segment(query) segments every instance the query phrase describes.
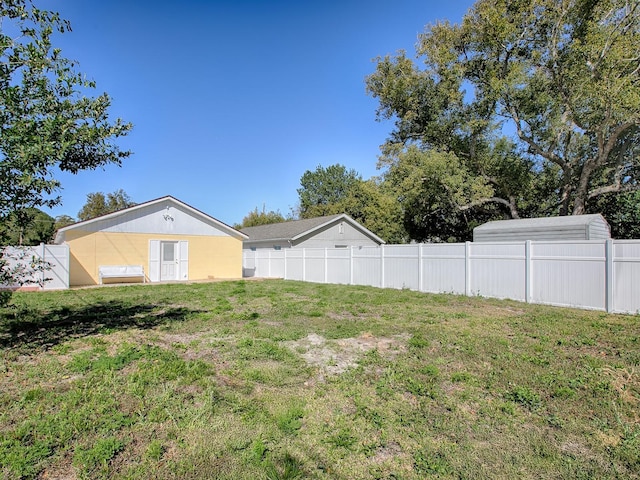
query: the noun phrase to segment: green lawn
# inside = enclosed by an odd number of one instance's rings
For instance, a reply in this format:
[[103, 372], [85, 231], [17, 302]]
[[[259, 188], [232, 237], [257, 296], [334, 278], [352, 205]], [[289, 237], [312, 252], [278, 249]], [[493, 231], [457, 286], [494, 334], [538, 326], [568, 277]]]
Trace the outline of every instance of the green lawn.
[[493, 478], [640, 478], [640, 318], [485, 299], [360, 287], [311, 284], [276, 280], [169, 285], [113, 287], [43, 293], [18, 293], [13, 296], [13, 307], [0, 310], [0, 476], [7, 479], [22, 478], [177, 478], [277, 479], [304, 478], [350, 479]]

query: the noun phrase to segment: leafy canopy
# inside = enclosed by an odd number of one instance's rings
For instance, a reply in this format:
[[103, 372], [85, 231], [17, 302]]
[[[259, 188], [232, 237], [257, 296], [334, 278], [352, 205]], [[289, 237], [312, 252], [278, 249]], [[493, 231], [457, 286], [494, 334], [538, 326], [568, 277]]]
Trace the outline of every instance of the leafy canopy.
[[278, 211], [266, 211], [264, 207], [260, 212], [257, 206], [253, 211], [249, 212], [243, 219], [242, 223], [234, 226], [234, 228], [239, 229], [276, 223], [281, 223], [288, 220]]
[[103, 192], [87, 193], [87, 200], [85, 204], [78, 213], [78, 220], [83, 221], [114, 212], [136, 205], [124, 190], [120, 189], [112, 193], [107, 193], [106, 196]]
[[[62, 201], [58, 194], [61, 184], [54, 176], [57, 170], [75, 173], [112, 164], [118, 165], [130, 154], [115, 145], [115, 140], [126, 135], [133, 126], [118, 119], [111, 121], [108, 114], [111, 100], [107, 93], [91, 98], [87, 93], [96, 86], [76, 70], [76, 64], [62, 56], [60, 49], [53, 46], [53, 35], [70, 31], [70, 24], [54, 12], [40, 9], [29, 0], [5, 0], [0, 4], [0, 222], [6, 222], [11, 216], [25, 222], [29, 216], [21, 213], [24, 209], [54, 206]], [[0, 270], [7, 264], [0, 258]], [[7, 238], [0, 238], [4, 244]], [[19, 278], [9, 279], [18, 282]]]
[[55, 229], [55, 221], [51, 216], [40, 210], [35, 208], [29, 208], [14, 212], [3, 220], [0, 227], [8, 245], [32, 246], [51, 242]]
[[[601, 197], [637, 190], [640, 147], [640, 3], [623, 0], [479, 0], [458, 25], [444, 22], [429, 25], [419, 39], [417, 51], [420, 62], [409, 59], [404, 52], [379, 59], [375, 73], [367, 78], [367, 90], [379, 100], [378, 119], [393, 119], [396, 124], [382, 150], [380, 165], [390, 177], [398, 177], [407, 155], [415, 159], [409, 148], [423, 152], [430, 193], [440, 197], [435, 208], [429, 200], [405, 218], [437, 222], [444, 212], [440, 205], [448, 205], [450, 219], [462, 213], [470, 225], [481, 216], [510, 217], [585, 213]], [[442, 169], [442, 154], [448, 155], [447, 167]], [[400, 190], [397, 196], [412, 199]], [[413, 189], [415, 197], [423, 187]], [[459, 187], [461, 178], [467, 186]]]
[[401, 222], [401, 212], [400, 205], [393, 196], [378, 179], [363, 180], [359, 173], [340, 164], [336, 164], [326, 167], [318, 166], [315, 171], [306, 171], [301, 178], [301, 187], [298, 191], [300, 203], [300, 218], [306, 218], [345, 213], [376, 234], [386, 241], [400, 243], [406, 240], [406, 233]]

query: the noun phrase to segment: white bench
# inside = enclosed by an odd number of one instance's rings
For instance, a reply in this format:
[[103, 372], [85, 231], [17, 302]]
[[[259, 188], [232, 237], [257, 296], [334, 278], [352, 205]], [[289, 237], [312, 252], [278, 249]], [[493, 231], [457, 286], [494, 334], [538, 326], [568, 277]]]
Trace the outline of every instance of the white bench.
[[102, 286], [104, 278], [135, 278], [142, 277], [144, 284], [145, 280], [144, 267], [141, 265], [110, 265], [108, 266], [99, 266], [99, 282]]

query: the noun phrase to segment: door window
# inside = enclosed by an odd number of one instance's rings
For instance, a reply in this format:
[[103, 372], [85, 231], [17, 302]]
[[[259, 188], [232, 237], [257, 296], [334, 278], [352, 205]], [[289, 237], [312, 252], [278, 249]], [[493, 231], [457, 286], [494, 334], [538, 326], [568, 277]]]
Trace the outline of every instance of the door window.
[[173, 243], [167, 243], [163, 242], [162, 244], [163, 248], [163, 253], [162, 260], [166, 262], [170, 262], [175, 260], [175, 247]]

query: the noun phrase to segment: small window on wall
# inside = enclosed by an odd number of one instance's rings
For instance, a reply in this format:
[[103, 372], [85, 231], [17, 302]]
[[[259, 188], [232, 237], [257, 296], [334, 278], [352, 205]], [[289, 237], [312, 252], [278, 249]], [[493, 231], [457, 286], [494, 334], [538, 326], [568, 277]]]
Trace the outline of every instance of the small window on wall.
[[281, 250], [281, 246], [275, 245], [274, 244], [274, 249], [277, 250]]
[[252, 251], [256, 251], [257, 249], [257, 247], [250, 247], [251, 252]]
[[335, 245], [335, 248], [346, 248], [349, 246], [345, 245]]

